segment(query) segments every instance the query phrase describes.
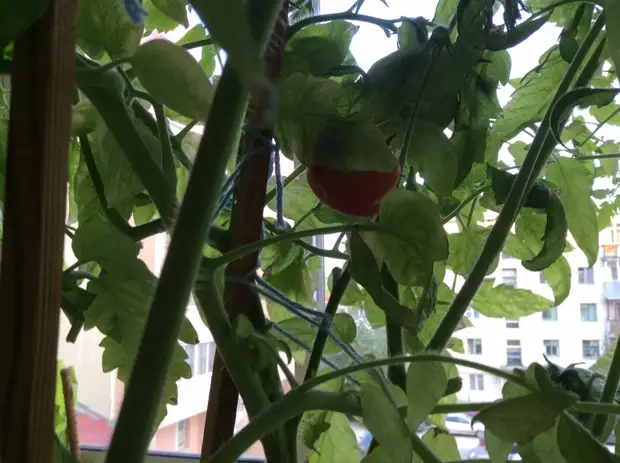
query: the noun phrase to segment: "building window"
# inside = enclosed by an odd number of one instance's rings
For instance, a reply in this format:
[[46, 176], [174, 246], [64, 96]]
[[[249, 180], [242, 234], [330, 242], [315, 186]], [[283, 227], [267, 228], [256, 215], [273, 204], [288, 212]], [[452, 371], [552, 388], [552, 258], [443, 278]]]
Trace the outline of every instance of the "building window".
[[542, 272], [540, 272], [539, 275], [539, 280], [540, 284], [547, 284], [547, 282]]
[[483, 374], [471, 374], [469, 375], [470, 383], [470, 390], [475, 391], [483, 391], [484, 389], [484, 378]]
[[578, 270], [578, 280], [579, 284], [593, 284], [594, 282], [594, 273], [593, 268], [583, 267], [579, 267]]
[[466, 314], [467, 318], [471, 319], [480, 318], [480, 312], [477, 311], [471, 308], [469, 308], [466, 312]]
[[546, 356], [551, 357], [558, 357], [559, 355], [559, 340], [543, 340], [543, 343], [545, 348], [545, 352]]
[[581, 303], [580, 306], [581, 317], [581, 321], [597, 321], [597, 309], [596, 304], [586, 303]]
[[179, 450], [185, 449], [187, 444], [187, 426], [186, 420], [182, 420], [176, 423], [176, 449]]
[[506, 319], [506, 327], [509, 328], [519, 328], [519, 320], [514, 320]]
[[507, 340], [507, 365], [512, 366], [518, 366], [522, 365], [522, 358], [521, 345], [520, 340]]
[[186, 352], [188, 357], [186, 360], [191, 369], [192, 375], [193, 377], [195, 373], [195, 357], [196, 345], [192, 345], [183, 343], [181, 345]]
[[600, 355], [600, 344], [598, 340], [582, 340], [582, 348], [583, 358], [587, 360], [596, 360]]
[[502, 283], [508, 285], [517, 286], [517, 270], [514, 268], [504, 268], [506, 269], [502, 269]]
[[200, 375], [213, 372], [213, 368], [214, 356], [216, 347], [214, 342], [200, 342], [196, 347], [197, 352], [196, 367], [195, 365], [197, 375]]
[[557, 321], [558, 319], [557, 307], [552, 307], [542, 312], [542, 319], [545, 321]]
[[469, 354], [474, 355], [482, 355], [482, 343], [481, 339], [467, 339], [468, 351]]
[[216, 351], [216, 346], [215, 342], [211, 342], [207, 343], [207, 372], [212, 374], [213, 370], [214, 358]]

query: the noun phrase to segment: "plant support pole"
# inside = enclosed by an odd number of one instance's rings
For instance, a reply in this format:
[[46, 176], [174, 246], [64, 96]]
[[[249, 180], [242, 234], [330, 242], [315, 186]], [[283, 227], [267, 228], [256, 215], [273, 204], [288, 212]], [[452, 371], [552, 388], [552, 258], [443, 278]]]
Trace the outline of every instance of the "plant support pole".
[[[71, 132], [71, 108], [74, 94], [77, 0], [58, 0], [45, 5], [42, 15], [14, 42], [11, 105], [6, 166], [2, 258], [0, 272], [0, 427], [0, 462], [5, 463], [51, 463], [54, 438], [55, 390], [57, 379], [57, 355], [68, 175], [68, 157]], [[23, 5], [25, 9], [38, 7]]]
[[[247, 125], [252, 129], [242, 138], [241, 147], [247, 152], [240, 155], [250, 156], [239, 174], [230, 226], [230, 247], [234, 249], [260, 240], [263, 228], [263, 215], [267, 185], [272, 158], [271, 140], [273, 135], [269, 127], [269, 100], [264, 91], [253, 93], [247, 112]], [[233, 436], [238, 404], [238, 389], [219, 352], [215, 357], [207, 411], [208, 418], [204, 431], [201, 457], [204, 461]], [[248, 287], [228, 282], [224, 291], [224, 302], [229, 318], [233, 320], [240, 315], [246, 315], [257, 330], [261, 331], [267, 326], [260, 298]], [[288, 15], [288, 2], [275, 2], [282, 5], [264, 56], [264, 61], [268, 78], [273, 81], [280, 76], [283, 46], [283, 37], [286, 31]], [[231, 277], [253, 281], [258, 263], [258, 250], [238, 258], [228, 264], [226, 271]], [[260, 373], [262, 384], [271, 400], [282, 393], [277, 367], [273, 363]], [[267, 458], [285, 462], [287, 442], [281, 429], [277, 439], [269, 438], [263, 442]], [[254, 0], [247, 4], [248, 11], [267, 8], [261, 2]], [[256, 404], [245, 404], [251, 417]], [[198, 2], [196, 8], [200, 15], [200, 6]]]

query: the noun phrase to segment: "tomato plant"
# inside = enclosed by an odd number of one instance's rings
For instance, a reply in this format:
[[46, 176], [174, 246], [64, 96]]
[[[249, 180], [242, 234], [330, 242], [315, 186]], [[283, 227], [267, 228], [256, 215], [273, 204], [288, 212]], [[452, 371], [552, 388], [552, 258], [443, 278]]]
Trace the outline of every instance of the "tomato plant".
[[[517, 319], [561, 305], [571, 291], [571, 270], [564, 254], [579, 249], [591, 268], [598, 260], [600, 232], [618, 211], [618, 142], [597, 132], [605, 125], [620, 125], [615, 99], [620, 29], [617, 2], [486, 0], [438, 0], [433, 17], [374, 16], [368, 2], [357, 0], [342, 13], [317, 14], [314, 1], [169, 0], [117, 1], [81, 0], [77, 6], [76, 41], [67, 62], [76, 63], [73, 99], [50, 98], [37, 106], [44, 112], [66, 109], [72, 124], [63, 140], [68, 146], [67, 208], [40, 217], [66, 220], [67, 245], [75, 260], [40, 277], [31, 294], [48, 305], [40, 316], [61, 311], [72, 326], [67, 343], [93, 329], [101, 332], [102, 368], [125, 382], [125, 396], [105, 461], [142, 462], [154, 432], [178, 399], [177, 382], [193, 375], [181, 343], [198, 344], [197, 329], [184, 314], [191, 295], [217, 346], [200, 461], [230, 463], [260, 439], [268, 462], [439, 462], [460, 460], [455, 437], [445, 429], [445, 413], [473, 411], [483, 424], [490, 461], [504, 461], [515, 444], [524, 461], [613, 462], [620, 458], [602, 445], [617, 426], [620, 355], [613, 346], [591, 369], [537, 364], [507, 370], [464, 359], [460, 331], [469, 325], [468, 307], [490, 318]], [[11, 172], [27, 146], [25, 132], [49, 135], [50, 124], [33, 127], [30, 95], [47, 95], [27, 50], [44, 48], [41, 32], [58, 16], [57, 6], [36, 0], [2, 6], [0, 72], [15, 79], [2, 82], [3, 94], [11, 92], [17, 100], [0, 102], [2, 114], [8, 113], [8, 144], [0, 143], [0, 234], [4, 243], [0, 288], [10, 294], [17, 255], [33, 256], [18, 244], [29, 231], [18, 206], [25, 189]], [[34, 463], [6, 450], [14, 443], [31, 456], [20, 432], [42, 437], [35, 447], [46, 455], [54, 434], [47, 422], [7, 427], [17, 412], [4, 397], [22, 397], [32, 384], [42, 384], [54, 367], [25, 354], [23, 332], [39, 318], [23, 315], [16, 297], [0, 295], [5, 323], [0, 324], [0, 358], [35, 373], [13, 377], [11, 367], [0, 372], [0, 459], [5, 463]], [[552, 298], [495, 281], [492, 276], [501, 252], [520, 260], [525, 270], [543, 273]], [[483, 371], [505, 381], [501, 399], [479, 403], [456, 403], [464, 368]], [[514, 76], [510, 53], [522, 43], [537, 47], [541, 28], [559, 27], [559, 36], [530, 72]], [[386, 55], [367, 67], [352, 50], [362, 27], [373, 27], [394, 39]], [[171, 239], [161, 274], [156, 276], [138, 256], [144, 242], [162, 233]], [[350, 308], [354, 307], [372, 327], [385, 327], [385, 357], [374, 358]], [[321, 312], [316, 269], [321, 258], [337, 259], [327, 304]], [[353, 418], [373, 434], [369, 454], [363, 456], [350, 426]], [[54, 444], [54, 462], [72, 461], [64, 446], [64, 424]], [[331, 250], [310, 245], [306, 238], [337, 234], [339, 238]], [[239, 398], [250, 416], [249, 424], [233, 437]], [[30, 418], [48, 403], [31, 400], [19, 412]], [[295, 165], [290, 175], [281, 175], [284, 157]], [[508, 88], [515, 90], [506, 103], [497, 95]], [[45, 332], [56, 342], [55, 326]]]

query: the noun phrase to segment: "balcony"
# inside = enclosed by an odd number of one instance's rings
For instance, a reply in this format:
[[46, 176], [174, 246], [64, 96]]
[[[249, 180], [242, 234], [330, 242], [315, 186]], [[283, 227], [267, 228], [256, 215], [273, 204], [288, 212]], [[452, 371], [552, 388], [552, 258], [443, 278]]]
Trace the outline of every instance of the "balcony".
[[600, 255], [603, 262], [612, 261], [616, 261], [620, 260], [620, 254], [619, 249], [620, 245], [616, 244], [611, 244], [609, 245], [605, 245], [601, 246], [601, 250]]
[[603, 288], [604, 298], [609, 301], [620, 301], [620, 281], [610, 281], [608, 282], [604, 282]]

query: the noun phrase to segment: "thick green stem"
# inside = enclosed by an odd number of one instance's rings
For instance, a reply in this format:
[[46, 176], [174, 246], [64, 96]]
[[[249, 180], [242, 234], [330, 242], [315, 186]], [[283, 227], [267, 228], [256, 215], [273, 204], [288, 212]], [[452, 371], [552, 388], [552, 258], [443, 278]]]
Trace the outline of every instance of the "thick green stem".
[[[272, 431], [285, 422], [309, 410], [316, 409], [324, 409], [356, 415], [360, 414], [360, 404], [356, 396], [340, 393], [327, 395], [322, 391], [313, 391], [312, 389], [326, 382], [357, 371], [400, 363], [423, 361], [437, 361], [447, 363], [452, 363], [478, 369], [514, 382], [528, 389], [532, 389], [523, 379], [518, 376], [480, 364], [462, 359], [453, 358], [434, 354], [418, 354], [420, 355], [382, 359], [352, 366], [316, 377], [303, 383], [256, 417], [232, 439], [223, 446], [219, 450], [208, 463], [229, 463], [236, 460], [245, 450], [262, 436]], [[426, 457], [424, 461], [438, 462], [430, 450], [426, 453], [422, 441], [415, 443], [416, 453], [421, 453]]]
[[[620, 350], [616, 345], [605, 383], [601, 395], [600, 402], [603, 404], [610, 404], [615, 402], [618, 391], [618, 386], [620, 382]], [[592, 429], [593, 435], [598, 438], [602, 435], [608, 419], [608, 417], [604, 415], [599, 415], [595, 417]]]
[[[200, 282], [196, 284], [195, 295], [198, 303], [198, 307], [212, 334], [219, 353], [239, 391], [249, 415], [253, 417], [269, 407], [270, 403], [262, 387], [258, 377], [250, 365], [242, 347], [236, 337], [217, 289], [213, 273], [203, 266], [201, 273]], [[266, 433], [258, 438], [274, 439]]]
[[171, 227], [174, 222], [178, 206], [174, 189], [153, 157], [135, 125], [134, 119], [118, 90], [111, 82], [116, 82], [117, 77], [107, 76], [110, 71], [93, 76], [93, 69], [80, 57], [77, 61], [77, 68], [82, 71], [77, 73], [77, 82], [80, 89], [88, 98], [95, 107], [129, 161], [132, 168], [141, 180], [152, 199], [166, 225]]
[[346, 393], [337, 393], [321, 391], [309, 391], [304, 394], [296, 394], [290, 393], [284, 396], [277, 402], [256, 417], [232, 439], [225, 444], [209, 459], [207, 463], [230, 463], [235, 461], [255, 442], [263, 435], [274, 430], [283, 423], [302, 414], [307, 411], [318, 409], [353, 415], [360, 415], [360, 401], [355, 395]]
[[309, 359], [304, 381], [306, 381], [316, 376], [318, 372], [324, 349], [328, 339], [328, 332], [330, 328], [331, 320], [336, 313], [346, 290], [351, 280], [351, 275], [348, 269], [348, 261], [344, 267], [340, 275], [336, 280], [333, 285], [332, 291], [325, 309], [325, 315], [318, 331]]
[[161, 400], [174, 350], [178, 345], [178, 335], [184, 316], [187, 303], [202, 256], [204, 242], [219, 196], [229, 155], [235, 150], [236, 134], [243, 121], [247, 100], [247, 92], [242, 86], [236, 73], [230, 66], [225, 66], [210, 112], [218, 116], [210, 119], [199, 147], [186, 191], [152, 303], [116, 427], [106, 459], [107, 463], [126, 461], [134, 463], [142, 462], [152, 436], [156, 412]]
[[343, 232], [360, 231], [375, 231], [387, 233], [397, 238], [402, 239], [404, 245], [411, 245], [407, 239], [401, 236], [395, 231], [379, 224], [370, 223], [364, 224], [349, 224], [325, 227], [280, 234], [266, 239], [245, 245], [230, 251], [223, 255], [209, 260], [211, 268], [215, 268], [229, 263], [258, 250], [265, 246], [272, 245], [314, 236]]
[[[386, 314], [386, 334], [387, 352], [389, 357], [397, 357], [403, 355], [403, 344], [402, 327], [400, 323]], [[404, 364], [401, 363], [388, 366], [388, 377], [391, 382], [406, 392], [406, 372]], [[385, 265], [382, 270], [382, 279], [383, 285], [387, 292], [391, 295], [398, 301], [399, 299], [399, 288], [397, 283], [392, 276]]]
[[358, 14], [351, 12], [343, 12], [341, 13], [337, 13], [313, 16], [301, 20], [289, 27], [287, 37], [287, 41], [289, 40], [297, 33], [305, 27], [313, 24], [338, 20], [345, 20], [371, 23], [377, 25], [394, 33], [398, 33], [398, 29], [394, 23], [402, 21], [402, 19], [388, 20], [370, 16]]
[[177, 179], [172, 144], [167, 119], [164, 111], [164, 107], [160, 104], [157, 103], [153, 106], [156, 116], [158, 131], [158, 137], [161, 145], [162, 161], [162, 169], [166, 177], [170, 183], [175, 192], [177, 188]]
[[523, 165], [512, 186], [505, 203], [486, 241], [482, 251], [471, 272], [460, 291], [456, 296], [450, 308], [427, 347], [428, 350], [440, 351], [444, 349], [487, 274], [490, 267], [501, 251], [505, 240], [522, 206], [523, 202], [557, 143], [550, 134], [550, 123], [549, 118], [551, 110], [558, 99], [568, 91], [590, 49], [601, 31], [604, 24], [604, 14], [601, 14], [592, 27], [576, 54], [563, 77], [538, 131], [531, 145]]
[[[344, 260], [346, 260], [350, 257], [346, 254], [336, 250], [331, 250], [319, 248], [308, 243], [302, 239], [293, 240], [294, 244], [295, 244], [315, 255], [330, 258]], [[266, 220], [265, 219], [264, 224], [266, 229], [270, 232], [276, 235], [281, 235], [287, 233], [280, 230], [272, 223]]]

